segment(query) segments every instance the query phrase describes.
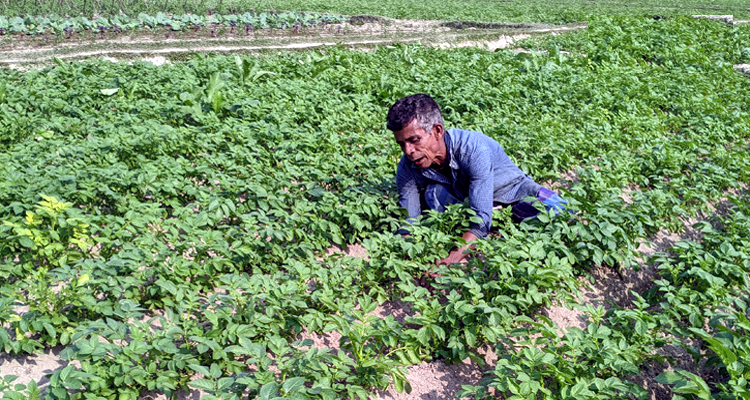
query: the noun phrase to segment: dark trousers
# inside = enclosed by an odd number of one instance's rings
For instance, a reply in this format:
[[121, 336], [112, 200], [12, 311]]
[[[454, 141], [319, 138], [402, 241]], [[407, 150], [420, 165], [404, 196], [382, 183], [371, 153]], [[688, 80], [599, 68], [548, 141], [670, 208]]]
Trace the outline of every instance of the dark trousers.
[[[510, 204], [497, 203], [494, 205], [508, 206], [512, 206], [512, 213], [515, 220], [520, 221], [535, 217], [540, 212], [532, 204], [537, 201], [541, 201], [545, 206], [546, 209], [553, 209], [558, 212], [564, 209], [567, 202], [551, 190], [543, 187], [534, 195], [538, 200], [528, 201], [520, 201]], [[429, 208], [440, 212], [444, 212], [447, 205], [462, 203], [455, 195], [449, 187], [445, 185], [437, 183], [427, 185], [424, 194], [425, 205]]]

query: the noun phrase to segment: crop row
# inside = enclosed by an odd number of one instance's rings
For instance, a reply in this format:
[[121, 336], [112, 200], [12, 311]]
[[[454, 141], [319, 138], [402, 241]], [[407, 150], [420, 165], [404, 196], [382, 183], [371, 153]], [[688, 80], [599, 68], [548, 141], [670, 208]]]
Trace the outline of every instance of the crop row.
[[[366, 398], [370, 391], [390, 385], [408, 391], [405, 366], [427, 360], [480, 360], [476, 350], [487, 345], [501, 358], [482, 384], [464, 388], [463, 395], [484, 398], [498, 391], [509, 398], [645, 398], [636, 378], [649, 365], [668, 366], [664, 347], [682, 347], [697, 362], [707, 358], [705, 375], [683, 370], [658, 376], [678, 395], [723, 398], [747, 391], [750, 203], [749, 194], [750, 84], [730, 67], [742, 54], [732, 27], [704, 20], [602, 17], [590, 22], [588, 31], [523, 45], [540, 50], [530, 54], [469, 49], [443, 50], [401, 45], [364, 53], [342, 49], [251, 57], [201, 57], [160, 67], [138, 62], [128, 65], [100, 61], [64, 63], [39, 71], [0, 71], [0, 237], [0, 345], [5, 353], [23, 354], [62, 344], [65, 359], [79, 361], [51, 374], [48, 398], [96, 396], [134, 398], [148, 389], [170, 394], [180, 387], [200, 388], [220, 398]], [[418, 284], [431, 264], [457, 243], [470, 210], [458, 205], [446, 213], [426, 215], [405, 239], [394, 234], [405, 217], [395, 202], [394, 171], [400, 152], [382, 123], [388, 107], [399, 97], [418, 91], [432, 94], [442, 106], [448, 126], [480, 130], [496, 138], [523, 169], [540, 182], [558, 183], [575, 213], [514, 225], [507, 209], [494, 213], [495, 236], [476, 245], [481, 255], [464, 266], [441, 267], [428, 287]], [[571, 302], [583, 276], [592, 268], [628, 269], [638, 265], [636, 246], [658, 232], [683, 232], [686, 218], [700, 218], [700, 239], [681, 243], [649, 260], [658, 272], [651, 290], [636, 295], [634, 304], [587, 309], [588, 327], [561, 334], [538, 311], [556, 301]], [[403, 321], [373, 315], [378, 304], [398, 299], [409, 312]], [[340, 351], [313, 347], [306, 334], [341, 333]], [[361, 242], [369, 256], [365, 259], [325, 253], [334, 243], [343, 246]]]
[[125, 14], [120, 14], [110, 17], [101, 16], [95, 19], [91, 19], [82, 16], [76, 17], [63, 17], [56, 15], [45, 16], [5, 17], [0, 15], [0, 34], [20, 34], [37, 35], [50, 34], [61, 35], [65, 34], [69, 35], [85, 31], [93, 31], [102, 32], [107, 31], [122, 32], [140, 29], [168, 28], [175, 31], [192, 30], [208, 27], [236, 27], [250, 29], [258, 29], [304, 27], [347, 21], [345, 17], [327, 14], [294, 12], [272, 13], [268, 12], [202, 16], [204, 15], [168, 15], [160, 12], [155, 15], [150, 15], [142, 13], [135, 17], [131, 17]]
[[395, 2], [390, 0], [332, 0], [324, 2], [313, 0], [210, 0], [193, 1], [174, 0], [21, 0], [0, 2], [0, 14], [13, 16], [58, 14], [62, 15], [111, 16], [119, 14], [153, 13], [157, 10], [177, 14], [238, 14], [253, 10], [306, 10], [348, 15], [376, 15], [404, 19], [426, 19], [454, 21], [491, 22], [503, 23], [512, 22], [535, 22], [558, 23], [584, 21], [596, 15], [611, 15], [654, 16], [708, 14], [734, 15], [736, 19], [750, 19], [750, 11], [743, 0], [662, 0], [658, 1], [646, 0], [637, 3], [593, 2], [586, 0], [568, 0], [528, 2], [496, 1], [490, 5], [484, 0], [463, 0], [459, 2], [450, 1], [437, 3], [429, 0], [412, 0]]

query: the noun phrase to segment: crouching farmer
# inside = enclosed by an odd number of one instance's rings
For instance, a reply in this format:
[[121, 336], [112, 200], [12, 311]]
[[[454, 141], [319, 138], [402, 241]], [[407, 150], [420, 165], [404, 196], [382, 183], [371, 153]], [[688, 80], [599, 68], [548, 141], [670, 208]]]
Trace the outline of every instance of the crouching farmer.
[[526, 196], [535, 196], [549, 209], [561, 210], [566, 203], [560, 196], [536, 183], [510, 160], [499, 143], [482, 133], [457, 129], [445, 129], [442, 116], [437, 104], [429, 95], [416, 94], [398, 100], [390, 109], [387, 116], [387, 128], [393, 132], [394, 137], [404, 154], [397, 167], [397, 186], [399, 197], [399, 205], [407, 210], [410, 222], [420, 215], [424, 207], [443, 213], [447, 205], [461, 203], [468, 198], [470, 206], [482, 220], [482, 223], [470, 223], [468, 231], [462, 235], [467, 245], [453, 250], [446, 259], [440, 260], [437, 264], [452, 264], [460, 261], [465, 257], [468, 243], [487, 236], [490, 230], [493, 206], [511, 206], [514, 219], [521, 220], [536, 216], [538, 211], [531, 203], [522, 201]]

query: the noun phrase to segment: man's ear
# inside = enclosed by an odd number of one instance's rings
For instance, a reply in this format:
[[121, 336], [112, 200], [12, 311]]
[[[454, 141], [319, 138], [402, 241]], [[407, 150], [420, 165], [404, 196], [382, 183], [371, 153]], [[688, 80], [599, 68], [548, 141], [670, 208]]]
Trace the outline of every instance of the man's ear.
[[445, 132], [444, 127], [442, 124], [434, 124], [431, 131], [431, 134], [437, 135], [438, 138], [442, 138]]

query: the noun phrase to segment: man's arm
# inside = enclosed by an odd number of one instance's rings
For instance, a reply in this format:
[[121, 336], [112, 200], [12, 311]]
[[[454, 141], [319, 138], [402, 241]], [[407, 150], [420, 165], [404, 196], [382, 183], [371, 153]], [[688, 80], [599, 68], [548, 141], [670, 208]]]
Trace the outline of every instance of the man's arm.
[[[421, 213], [421, 203], [418, 183], [416, 178], [402, 160], [398, 167], [396, 180], [399, 199], [398, 202], [399, 206], [407, 210], [408, 216], [407, 222], [412, 223]], [[407, 233], [402, 227], [398, 233], [402, 235]]]
[[464, 160], [462, 166], [470, 178], [468, 194], [470, 208], [475, 211], [478, 217], [482, 219], [482, 223], [470, 222], [468, 231], [464, 233], [462, 237], [466, 244], [451, 251], [447, 257], [437, 262], [438, 265], [457, 263], [466, 257], [465, 253], [471, 246], [472, 241], [488, 236], [491, 224], [494, 183], [494, 177], [489, 150], [481, 146], [473, 151], [468, 160]]

